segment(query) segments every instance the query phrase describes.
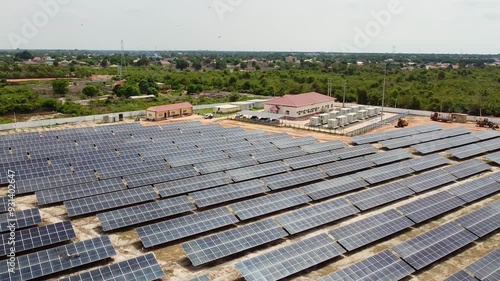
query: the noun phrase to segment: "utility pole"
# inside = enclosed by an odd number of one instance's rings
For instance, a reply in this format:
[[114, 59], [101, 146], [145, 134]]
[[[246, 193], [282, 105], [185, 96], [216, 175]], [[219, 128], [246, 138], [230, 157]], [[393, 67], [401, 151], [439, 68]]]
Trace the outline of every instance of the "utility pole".
[[123, 74], [123, 69], [125, 66], [125, 61], [124, 46], [124, 42], [125, 41], [121, 40], [121, 57], [119, 71], [119, 77], [121, 81]]
[[330, 77], [328, 80], [328, 96], [331, 97], [332, 95], [332, 80]]
[[344, 80], [344, 85], [343, 100], [343, 104], [342, 108], [345, 108], [346, 90], [347, 86], [347, 80]]
[[385, 65], [384, 79], [383, 86], [383, 94], [382, 101], [381, 116], [381, 120], [383, 123], [384, 111], [385, 96], [386, 86], [387, 69], [387, 62]]

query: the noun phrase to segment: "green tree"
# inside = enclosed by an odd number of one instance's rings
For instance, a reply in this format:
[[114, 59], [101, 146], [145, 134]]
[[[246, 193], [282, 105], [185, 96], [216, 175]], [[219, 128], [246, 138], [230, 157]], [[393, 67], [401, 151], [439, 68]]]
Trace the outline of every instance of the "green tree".
[[229, 97], [229, 102], [235, 102], [239, 100], [240, 99], [240, 95], [237, 93], [232, 93]]
[[445, 72], [444, 71], [440, 71], [438, 74], [438, 80], [445, 80], [446, 76]]
[[358, 100], [358, 104], [367, 104], [368, 102], [368, 94], [366, 90], [364, 89], [358, 89], [357, 92]]
[[122, 97], [128, 98], [132, 96], [136, 96], [140, 95], [140, 92], [138, 88], [134, 86], [130, 85], [125, 85], [127, 86], [118, 87], [117, 94], [117, 96]]
[[54, 60], [53, 62], [53, 66], [56, 67], [60, 66], [59, 65], [59, 64], [58, 60]]
[[28, 60], [33, 58], [34, 57], [32, 53], [26, 50], [15, 54], [15, 58], [23, 60]]
[[56, 79], [58, 80], [53, 80], [51, 84], [52, 84], [53, 92], [56, 95], [62, 96], [66, 95], [69, 91], [69, 82], [66, 80], [62, 80]]
[[256, 61], [252, 61], [252, 67], [256, 67], [257, 65]]
[[240, 65], [241, 70], [242, 69], [246, 69], [248, 67], [248, 63], [246, 62], [241, 62]]
[[101, 60], [100, 65], [102, 68], [107, 68], [108, 64], [108, 60], [105, 58]]
[[141, 80], [138, 85], [140, 93], [144, 95], [157, 95], [158, 91], [157, 92], [157, 87], [153, 80], [149, 79], [143, 79], [145, 80]]
[[94, 97], [99, 95], [99, 91], [96, 87], [91, 85], [88, 85], [83, 88], [82, 93], [87, 97]]
[[197, 60], [192, 63], [192, 66], [196, 71], [200, 71], [202, 69], [202, 65], [201, 61]]
[[183, 70], [187, 69], [189, 66], [189, 62], [185, 60], [181, 59], [177, 59], [179, 60], [176, 60], [176, 69]]
[[218, 59], [215, 66], [215, 69], [222, 70], [226, 69], [227, 67], [226, 61], [222, 59]]

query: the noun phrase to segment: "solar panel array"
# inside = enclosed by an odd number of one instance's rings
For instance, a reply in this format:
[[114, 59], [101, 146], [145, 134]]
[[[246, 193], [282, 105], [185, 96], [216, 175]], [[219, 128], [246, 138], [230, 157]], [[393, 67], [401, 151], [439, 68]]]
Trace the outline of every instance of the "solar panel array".
[[194, 266], [208, 263], [227, 256], [241, 252], [246, 250], [287, 236], [288, 234], [277, 224], [272, 219], [268, 219], [215, 234], [184, 243], [181, 245], [190, 260]]
[[65, 221], [57, 223], [18, 231], [15, 234], [15, 244], [9, 243], [11, 235], [11, 233], [6, 233], [0, 236], [0, 256], [5, 256], [11, 252], [11, 246], [17, 254], [25, 251], [47, 246], [66, 241], [76, 237], [76, 234], [70, 221]]
[[406, 241], [394, 247], [393, 250], [415, 269], [420, 269], [444, 257], [476, 240], [478, 237], [454, 223], [448, 223], [416, 237]]
[[422, 154], [427, 154], [444, 150], [473, 143], [480, 141], [480, 139], [475, 137], [471, 135], [463, 135], [444, 139], [438, 140], [427, 143], [423, 143], [412, 146], [411, 148]]
[[495, 152], [497, 153], [492, 153], [487, 155], [486, 158], [491, 161], [497, 164], [498, 165], [500, 165], [500, 152]]
[[161, 267], [153, 253], [148, 253], [148, 254], [123, 261], [89, 271], [85, 272], [62, 279], [59, 281], [80, 281], [89, 280], [93, 281], [104, 280], [114, 281], [123, 280], [148, 281], [157, 280], [165, 276], [165, 275]]
[[311, 199], [297, 189], [294, 189], [264, 196], [228, 205], [235, 212], [239, 219], [245, 220], [261, 216], [307, 203], [311, 201]]
[[408, 188], [403, 186], [396, 182], [397, 183], [391, 183], [378, 187], [373, 188], [363, 191], [357, 193], [352, 195], [348, 195], [346, 198], [351, 202], [358, 208], [364, 211], [373, 208], [404, 198], [408, 197], [414, 194], [414, 192]]
[[472, 202], [492, 194], [497, 193], [500, 189], [500, 183], [491, 178], [485, 177], [466, 182], [447, 191], [451, 193], [468, 203]]
[[341, 245], [349, 251], [365, 246], [373, 242], [384, 238], [394, 234], [412, 226], [414, 223], [410, 220], [396, 211], [394, 210], [389, 210], [352, 223], [334, 229], [329, 232]]
[[7, 263], [0, 263], [0, 280], [29, 280], [46, 276], [58, 272], [75, 268], [84, 265], [106, 259], [117, 254], [108, 236], [102, 236], [96, 238], [45, 250], [17, 257], [17, 266], [13, 273], [9, 271]]
[[[461, 129], [441, 130], [440, 126], [417, 127], [379, 134], [387, 139], [374, 141], [374, 136], [367, 136], [368, 142], [392, 142], [391, 151], [381, 153], [370, 144], [348, 147], [342, 142], [319, 143], [312, 137], [294, 139], [285, 134], [267, 135], [262, 132], [248, 133], [239, 128], [224, 129], [220, 125], [182, 124], [165, 126], [162, 132], [156, 128], [128, 127], [115, 127], [113, 134], [99, 128], [80, 135], [62, 134], [50, 141], [47, 133], [44, 150], [25, 148], [35, 159], [18, 158], [14, 166], [33, 170], [22, 176], [22, 192], [35, 192], [40, 205], [64, 202], [70, 217], [108, 211], [97, 215], [104, 231], [108, 231], [160, 220], [164, 221], [135, 228], [145, 248], [151, 248], [215, 230], [234, 228], [181, 244], [194, 266], [204, 264], [294, 234], [301, 233], [319, 226], [337, 221], [369, 209], [491, 169], [488, 165], [476, 159], [376, 187], [335, 200], [309, 204], [313, 200], [320, 200], [451, 163], [447, 158], [434, 154], [403, 161], [414, 156], [405, 150], [396, 148], [428, 142], [426, 151], [440, 151], [442, 146], [461, 147], [450, 151], [461, 151], [469, 157], [500, 149], [496, 133], [474, 133]], [[334, 229], [330, 233], [345, 248], [350, 251], [391, 235], [420, 222], [496, 192], [500, 183], [500, 176], [489, 175], [481, 178], [380, 214]], [[246, 270], [250, 280], [265, 277], [269, 280], [281, 279], [340, 255], [345, 251], [326, 234], [321, 234], [325, 239], [306, 239], [253, 258], [239, 270]], [[471, 220], [457, 223], [474, 233], [490, 233], [498, 228], [498, 211], [490, 208], [471, 213]], [[241, 220], [247, 220], [295, 207], [307, 205], [256, 223], [235, 225]], [[136, 271], [119, 273], [110, 280], [132, 279], [150, 276], [138, 267]], [[72, 277], [98, 279], [105, 268], [121, 268], [117, 263]], [[62, 235], [18, 251], [24, 251], [70, 240]], [[21, 228], [36, 225], [42, 218], [29, 217]], [[367, 280], [380, 273], [365, 271], [357, 280]], [[48, 226], [19, 230], [36, 238], [31, 232]], [[188, 194], [180, 197], [159, 200], [156, 190], [164, 197]], [[194, 204], [201, 208], [225, 204], [217, 209], [197, 210]], [[333, 247], [342, 252], [330, 256], [326, 250]], [[388, 258], [380, 268], [383, 272], [385, 265], [398, 263]], [[279, 192], [272, 191], [294, 186], [300, 188]], [[14, 163], [15, 156], [1, 163]], [[68, 153], [69, 146], [78, 149]], [[24, 149], [17, 145], [15, 153]], [[403, 274], [397, 270], [389, 274]]]
[[187, 197], [182, 196], [159, 201], [125, 208], [98, 214], [97, 216], [101, 224], [104, 231], [108, 231], [126, 227], [141, 223], [163, 218], [191, 211], [195, 209], [195, 206], [189, 201]]
[[357, 209], [344, 199], [343, 198], [321, 203], [308, 207], [299, 209], [277, 217], [276, 220], [291, 234], [295, 234], [329, 223], [336, 221], [355, 214], [359, 212]]
[[399, 280], [408, 276], [415, 271], [406, 263], [391, 252], [392, 251], [387, 250], [370, 257], [357, 263], [340, 270], [320, 279], [320, 281], [351, 281], [388, 280]]
[[500, 202], [498, 200], [482, 208], [458, 218], [455, 222], [459, 224], [473, 233], [479, 237], [483, 237], [500, 228]]
[[40, 211], [38, 208], [31, 208], [33, 209], [28, 209], [14, 212], [12, 217], [9, 213], [0, 214], [0, 232], [4, 232], [9, 230], [9, 224], [15, 224], [16, 229], [20, 229], [28, 227], [33, 226], [41, 222], [42, 222]]
[[419, 223], [459, 207], [465, 204], [465, 202], [459, 198], [445, 191], [412, 202], [401, 206], [396, 208], [399, 210], [406, 216], [416, 223]]
[[139, 236], [144, 247], [148, 248], [177, 240], [205, 232], [234, 224], [238, 222], [238, 219], [226, 208], [223, 207], [206, 211], [161, 222], [141, 227], [135, 229]]
[[480, 280], [500, 280], [500, 249], [496, 249], [478, 260], [470, 265], [466, 267], [467, 272], [471, 273]]
[[321, 234], [304, 240], [255, 257], [248, 259], [236, 264], [236, 268], [239, 270], [246, 280], [250, 281], [265, 280], [279, 280], [311, 267], [323, 262], [339, 256], [346, 251], [325, 234]]
[[425, 126], [420, 126], [409, 128], [402, 129], [397, 131], [379, 133], [369, 134], [361, 136], [358, 136], [351, 138], [351, 141], [359, 145], [360, 144], [374, 143], [377, 142], [382, 141], [399, 138], [415, 135], [422, 133], [429, 132], [441, 131], [442, 127], [438, 125], [427, 125]]
[[462, 271], [459, 271], [453, 275], [445, 279], [444, 281], [477, 281], [477, 279], [473, 277], [464, 271], [460, 270]]

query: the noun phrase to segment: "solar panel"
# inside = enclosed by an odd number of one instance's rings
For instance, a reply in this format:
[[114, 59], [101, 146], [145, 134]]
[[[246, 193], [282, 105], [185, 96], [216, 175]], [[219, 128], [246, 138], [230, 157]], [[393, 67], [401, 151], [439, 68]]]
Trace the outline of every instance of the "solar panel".
[[214, 209], [157, 223], [141, 227], [135, 229], [139, 236], [144, 247], [148, 248], [188, 237], [234, 224], [238, 222], [238, 220], [225, 206], [220, 208]]
[[104, 231], [108, 231], [126, 227], [137, 224], [167, 217], [183, 213], [194, 210], [195, 206], [185, 196], [181, 196], [155, 202], [134, 206], [98, 214], [97, 216], [101, 224]]
[[491, 252], [485, 256], [476, 261], [470, 265], [466, 267], [466, 271], [470, 272], [480, 280], [500, 280], [500, 249], [496, 249]]
[[397, 183], [391, 183], [378, 187], [359, 192], [355, 194], [346, 196], [346, 198], [362, 211], [377, 207], [400, 199], [408, 197], [414, 194], [413, 191], [403, 186], [396, 182]]
[[482, 161], [477, 159], [472, 159], [474, 160], [471, 160], [454, 165], [444, 168], [443, 171], [447, 172], [457, 177], [457, 178], [461, 179], [480, 173], [484, 172], [488, 170], [491, 170], [491, 166], [488, 165]]
[[182, 153], [182, 155], [174, 156], [167, 156], [167, 161], [171, 167], [178, 167], [188, 165], [205, 162], [218, 160], [221, 159], [227, 159], [228, 157], [224, 152], [220, 151], [212, 151], [210, 152], [199, 152], [195, 154], [190, 154]]
[[448, 150], [447, 153], [456, 158], [460, 159], [464, 159], [479, 155], [488, 152], [488, 151], [477, 144], [472, 144], [464, 146]]
[[189, 280], [191, 281], [210, 281], [210, 279], [207, 275], [203, 275], [192, 279]]
[[245, 220], [261, 216], [267, 214], [304, 204], [311, 201], [311, 199], [297, 189], [293, 189], [256, 198], [228, 205], [236, 214], [240, 220]]
[[219, 187], [192, 193], [188, 194], [195, 202], [198, 207], [205, 207], [215, 205], [221, 203], [228, 202], [237, 199], [244, 198], [264, 193], [271, 190], [265, 186], [262, 181], [258, 180], [252, 180], [243, 182], [231, 184], [224, 186]]
[[396, 208], [413, 221], [419, 223], [449, 211], [457, 208], [465, 204], [465, 202], [459, 198], [445, 191], [412, 202]]
[[304, 151], [297, 147], [298, 148], [292, 147], [294, 148], [289, 148], [282, 150], [270, 151], [268, 150], [256, 153], [252, 153], [253, 157], [260, 163], [265, 163], [284, 159], [296, 157], [305, 155], [308, 153]]
[[97, 180], [93, 172], [89, 172], [67, 173], [59, 175], [53, 175], [49, 176], [41, 177], [20, 181], [16, 185], [16, 193], [20, 195], [23, 194], [32, 193], [37, 191], [73, 185], [76, 184], [92, 182]]
[[313, 167], [300, 170], [296, 170], [286, 173], [276, 175], [262, 178], [260, 179], [265, 182], [269, 188], [273, 190], [277, 190], [298, 185], [312, 182], [323, 179], [328, 176], [317, 167]]
[[418, 270], [440, 259], [469, 244], [478, 238], [476, 236], [454, 223], [448, 223], [402, 243], [392, 248], [395, 252], [414, 268]]
[[498, 200], [482, 208], [458, 218], [455, 222], [461, 225], [476, 235], [480, 237], [485, 236], [494, 231], [500, 228], [500, 201]]
[[330, 223], [355, 214], [360, 211], [350, 204], [344, 199], [340, 198], [335, 200], [326, 202], [303, 208], [297, 210], [277, 217], [276, 219], [290, 234], [294, 234], [302, 232], [324, 224]]
[[477, 279], [466, 273], [466, 272], [462, 270], [460, 271], [459, 271], [453, 275], [445, 279], [444, 281], [477, 281]]
[[450, 163], [450, 160], [438, 154], [432, 154], [430, 155], [424, 156], [419, 158], [408, 160], [404, 162], [406, 164], [413, 170], [416, 172], [419, 172], [433, 168], [434, 168], [445, 165]]
[[202, 174], [206, 174], [223, 171], [240, 168], [244, 167], [251, 166], [258, 164], [259, 163], [250, 156], [240, 156], [240, 157], [225, 159], [215, 161], [200, 163], [194, 165], [197, 170]]
[[341, 149], [333, 151], [332, 152], [334, 155], [342, 159], [346, 159], [358, 157], [370, 154], [376, 153], [378, 150], [374, 147], [371, 145], [366, 144], [368, 145], [363, 145]]
[[393, 209], [369, 217], [334, 229], [329, 232], [341, 245], [349, 251], [353, 250], [389, 236], [412, 226], [414, 223], [410, 220]]
[[413, 136], [409, 136], [407, 137], [399, 138], [382, 141], [378, 142], [383, 148], [392, 149], [402, 148], [407, 147], [420, 143], [420, 140]]
[[38, 208], [34, 208], [32, 209], [28, 209], [15, 212], [13, 217], [10, 213], [6, 213], [0, 214], [0, 232], [4, 232], [9, 230], [9, 225], [15, 224], [15, 229], [19, 229], [35, 225], [42, 222], [40, 212]]
[[0, 263], [0, 280], [28, 280], [43, 277], [54, 273], [76, 268], [76, 267], [106, 259], [117, 254], [108, 236], [102, 236], [96, 238], [45, 250], [17, 257], [17, 266], [13, 273], [8, 272], [9, 268], [6, 262]]
[[236, 268], [240, 271], [244, 278], [249, 281], [256, 280], [279, 280], [297, 273], [316, 265], [339, 256], [346, 251], [325, 234], [321, 234], [316, 236], [306, 239], [261, 255], [248, 259], [236, 264]]
[[471, 135], [481, 140], [485, 140], [492, 139], [500, 137], [500, 135], [498, 132], [491, 130], [488, 130], [486, 131], [475, 132], [471, 134]]
[[195, 267], [225, 257], [280, 239], [288, 235], [278, 224], [271, 219], [257, 222], [208, 236], [192, 241], [184, 243], [181, 245], [190, 260]]
[[153, 188], [137, 188], [105, 194], [68, 201], [65, 201], [64, 204], [70, 217], [73, 217], [97, 212], [135, 204], [153, 200], [159, 198], [158, 194], [154, 190]]
[[157, 171], [141, 174], [140, 175], [126, 176], [125, 178], [128, 187], [132, 188], [150, 185], [170, 181], [197, 176], [198, 172], [191, 166], [183, 166], [169, 169], [165, 171]]
[[125, 186], [120, 178], [115, 178], [111, 179], [103, 180], [89, 183], [85, 183], [76, 185], [54, 189], [38, 191], [35, 193], [37, 198], [37, 204], [41, 206], [46, 205], [57, 203], [74, 199], [86, 197], [118, 191], [125, 189]]
[[5, 256], [11, 252], [11, 246], [15, 251], [16, 253], [20, 253], [29, 250], [54, 244], [69, 240], [76, 237], [73, 227], [70, 221], [66, 221], [39, 227], [31, 228], [15, 232], [15, 243], [13, 246], [10, 242], [11, 233], [6, 233], [0, 236], [0, 256]]
[[277, 147], [281, 149], [302, 146], [317, 143], [316, 139], [312, 137], [303, 137], [303, 138], [283, 139], [273, 140], [272, 143]]
[[497, 140], [499, 139], [493, 139], [485, 141], [484, 141], [477, 144], [479, 145], [485, 149], [490, 152], [496, 151], [496, 150], [500, 149], [500, 142]]
[[344, 268], [320, 279], [320, 281], [359, 281], [382, 280], [393, 281], [400, 280], [414, 272], [415, 270], [410, 267], [407, 263], [400, 259], [389, 250], [387, 250]]
[[148, 254], [123, 261], [82, 273], [61, 279], [60, 281], [83, 281], [87, 280], [96, 281], [119, 281], [123, 280], [146, 281], [158, 280], [165, 275], [153, 253], [148, 253]]
[[277, 174], [285, 172], [289, 170], [287, 166], [283, 162], [279, 161], [278, 162], [274, 162], [248, 167], [232, 170], [225, 172], [236, 182], [252, 179], [258, 178], [270, 175]]
[[500, 191], [500, 183], [491, 178], [485, 177], [463, 183], [447, 191], [460, 198], [468, 203], [475, 201], [479, 199], [495, 193]]
[[335, 179], [324, 181], [318, 183], [307, 185], [301, 188], [301, 190], [314, 200], [318, 200], [334, 196], [340, 194], [355, 190], [369, 186], [367, 182], [357, 177], [353, 176], [343, 176]]
[[369, 170], [357, 173], [356, 175], [362, 178], [371, 184], [375, 184], [397, 178], [403, 177], [412, 173], [414, 171], [408, 167], [405, 163], [401, 162], [393, 164], [383, 166]]
[[231, 183], [233, 181], [223, 172], [219, 172], [217, 173], [197, 176], [195, 177], [177, 180], [169, 182], [159, 184], [155, 184], [155, 186], [160, 193], [161, 197], [168, 197], [176, 195], [185, 194], [192, 192], [209, 188], [223, 185]]
[[435, 170], [425, 173], [421, 174], [408, 178], [399, 181], [399, 185], [400, 184], [409, 188], [415, 192], [418, 193], [426, 191], [440, 186], [452, 183], [458, 178], [450, 174], [446, 173], [441, 170]]
[[489, 154], [485, 157], [492, 162], [497, 163], [495, 164], [500, 165], [500, 152], [496, 152], [496, 153]]
[[4, 196], [6, 197], [0, 197], [0, 213], [3, 212], [7, 212], [9, 208], [9, 203], [10, 199], [9, 196]]
[[365, 159], [374, 163], [377, 165], [381, 165], [390, 163], [410, 158], [412, 158], [412, 155], [404, 150], [405, 149], [396, 149], [398, 150], [393, 150], [386, 152], [365, 156]]
[[310, 167], [322, 164], [337, 161], [341, 159], [336, 156], [335, 156], [330, 152], [326, 152], [316, 153], [293, 158], [285, 159], [284, 162], [293, 169], [299, 169], [303, 168]]
[[333, 141], [329, 142], [325, 142], [313, 144], [305, 145], [301, 146], [302, 150], [306, 151], [308, 153], [315, 153], [333, 150], [335, 150], [348, 147], [344, 142], [340, 141]]
[[354, 158], [323, 165], [317, 166], [327, 173], [331, 177], [340, 176], [349, 173], [355, 172], [373, 167], [375, 166], [375, 164], [361, 157], [357, 158]]

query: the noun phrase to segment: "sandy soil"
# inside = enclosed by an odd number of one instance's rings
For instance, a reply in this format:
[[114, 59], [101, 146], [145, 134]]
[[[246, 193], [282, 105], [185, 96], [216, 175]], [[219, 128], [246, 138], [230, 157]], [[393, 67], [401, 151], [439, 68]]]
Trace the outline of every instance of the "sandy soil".
[[[238, 262], [304, 239], [313, 236], [326, 232], [334, 228], [372, 215], [453, 187], [458, 184], [454, 184], [430, 191], [359, 215], [297, 235], [219, 261], [209, 265], [195, 268], [190, 263], [181, 247], [179, 242], [152, 249], [165, 272], [166, 276], [163, 280], [181, 281], [188, 280], [200, 275], [207, 274], [215, 281], [242, 280], [240, 274], [233, 266]], [[500, 193], [473, 204], [460, 208], [445, 215], [424, 223], [386, 239], [356, 251], [345, 254], [342, 258], [328, 262], [304, 272], [292, 279], [306, 281], [314, 280], [396, 245], [406, 240], [426, 232], [440, 225], [479, 208], [496, 200], [500, 200]], [[498, 232], [485, 238], [439, 262], [412, 275], [411, 280], [441, 280], [498, 247], [500, 243], [500, 236]], [[193, 116], [186, 118], [157, 122], [140, 122], [148, 126], [157, 126], [172, 122], [184, 122], [190, 120], [198, 120], [206, 124], [220, 124], [225, 127], [239, 126], [247, 130], [263, 130], [270, 133], [280, 133], [285, 132], [295, 137], [312, 136], [321, 141], [341, 140], [348, 143], [350, 138], [325, 133], [287, 128], [279, 128], [224, 119], [203, 120], [201, 116]], [[110, 236], [118, 254], [112, 258], [113, 262], [121, 261], [147, 252], [142, 246], [137, 235], [132, 228], [114, 232]], [[77, 232], [77, 237], [73, 242], [84, 240], [107, 234], [102, 232], [97, 216], [93, 215], [71, 220]], [[47, 224], [68, 219], [64, 205], [59, 205], [41, 209], [43, 224]], [[36, 199], [34, 195], [17, 196], [18, 208], [23, 209], [36, 207]], [[410, 126], [430, 124], [429, 118], [421, 117], [410, 117]], [[475, 131], [484, 129], [476, 128], [474, 124], [440, 124], [447, 128], [462, 126]], [[91, 122], [80, 124], [57, 126], [57, 129], [94, 126]], [[380, 132], [396, 130], [393, 123], [373, 131]], [[111, 263], [105, 262], [97, 265], [82, 267], [79, 271], [87, 270]], [[27, 129], [23, 132], [45, 130], [45, 129]], [[6, 193], [6, 187], [1, 187], [0, 195]], [[57, 274], [51, 281], [64, 276]], [[499, 171], [500, 167], [495, 167], [493, 171]], [[129, 119], [125, 122], [134, 122]], [[265, 217], [274, 217], [279, 214]], [[475, 176], [469, 180], [479, 177]]]

